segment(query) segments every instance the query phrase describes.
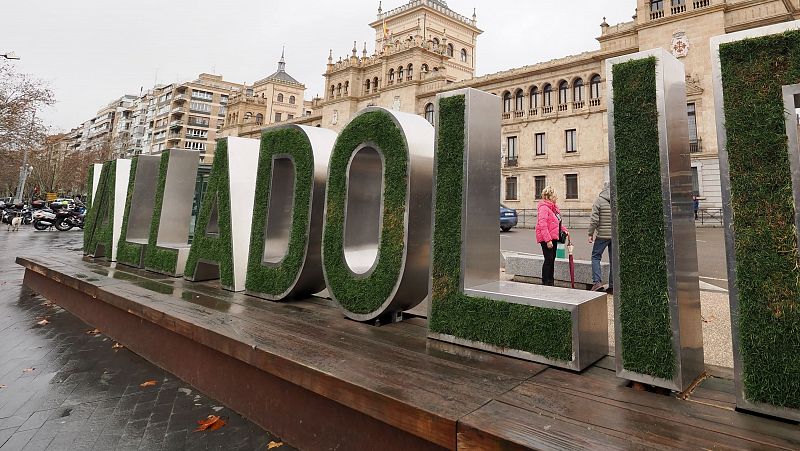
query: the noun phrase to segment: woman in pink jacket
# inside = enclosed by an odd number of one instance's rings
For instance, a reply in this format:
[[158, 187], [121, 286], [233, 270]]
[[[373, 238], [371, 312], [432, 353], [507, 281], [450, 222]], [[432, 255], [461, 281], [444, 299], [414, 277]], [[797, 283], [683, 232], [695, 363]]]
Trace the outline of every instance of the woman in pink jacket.
[[538, 203], [538, 215], [536, 229], [536, 236], [537, 242], [541, 244], [544, 257], [544, 263], [542, 269], [542, 281], [544, 285], [554, 286], [554, 264], [556, 256], [556, 252], [561, 230], [568, 234], [567, 230], [561, 223], [561, 216], [560, 211], [556, 203], [557, 197], [554, 189], [550, 186], [546, 186], [541, 193], [542, 200]]

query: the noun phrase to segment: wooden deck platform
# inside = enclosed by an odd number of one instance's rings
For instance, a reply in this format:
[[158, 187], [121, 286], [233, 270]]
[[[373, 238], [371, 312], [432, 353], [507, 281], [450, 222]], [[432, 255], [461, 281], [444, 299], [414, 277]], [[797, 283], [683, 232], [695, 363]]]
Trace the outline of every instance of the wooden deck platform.
[[25, 284], [136, 352], [302, 449], [393, 449], [414, 450], [437, 449], [800, 449], [800, 426], [734, 411], [733, 383], [722, 371], [704, 381], [684, 401], [674, 396], [637, 391], [615, 376], [611, 357], [580, 374], [426, 339], [426, 320], [417, 318], [378, 328], [346, 320], [328, 299], [316, 298], [281, 304], [223, 291], [214, 283], [191, 283], [127, 267], [84, 261], [75, 255], [42, 259], [20, 257], [16, 261], [26, 268]]

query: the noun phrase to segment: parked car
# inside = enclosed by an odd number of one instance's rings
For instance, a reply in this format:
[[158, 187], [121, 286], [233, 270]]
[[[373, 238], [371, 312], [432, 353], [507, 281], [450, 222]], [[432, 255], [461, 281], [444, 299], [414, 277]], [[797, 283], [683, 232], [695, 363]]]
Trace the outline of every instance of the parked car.
[[503, 232], [507, 232], [511, 230], [511, 228], [516, 227], [518, 222], [518, 216], [516, 210], [507, 207], [501, 204], [500, 211], [500, 227]]

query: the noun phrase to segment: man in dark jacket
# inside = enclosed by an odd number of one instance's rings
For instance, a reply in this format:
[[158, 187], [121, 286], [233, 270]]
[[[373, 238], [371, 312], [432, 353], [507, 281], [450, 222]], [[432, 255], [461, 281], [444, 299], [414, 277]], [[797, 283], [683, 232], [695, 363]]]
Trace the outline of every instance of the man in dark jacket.
[[[593, 205], [588, 232], [589, 236], [589, 243], [593, 243], [592, 258], [592, 262], [593, 284], [592, 291], [602, 291], [603, 284], [602, 281], [601, 262], [604, 251], [608, 247], [609, 259], [611, 263], [612, 216], [610, 198], [610, 189], [608, 181], [599, 195]], [[613, 280], [610, 279], [607, 292], [613, 292]]]

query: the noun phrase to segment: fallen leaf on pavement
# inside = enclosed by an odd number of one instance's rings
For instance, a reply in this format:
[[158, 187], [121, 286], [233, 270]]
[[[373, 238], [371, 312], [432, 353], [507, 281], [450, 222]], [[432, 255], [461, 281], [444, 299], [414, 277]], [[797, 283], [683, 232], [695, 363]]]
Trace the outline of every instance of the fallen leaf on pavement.
[[86, 332], [86, 334], [93, 335], [97, 335], [101, 333], [99, 329], [94, 329]]
[[22, 371], [26, 373], [32, 372], [36, 369], [34, 368], [26, 368]]
[[115, 342], [113, 346], [112, 345], [112, 349], [120, 349], [124, 348], [124, 346], [116, 342]]
[[0, 384], [0, 389], [2, 389], [6, 387], [6, 385], [4, 384]]
[[271, 449], [277, 448], [283, 446], [283, 442], [278, 442], [270, 441], [267, 447], [268, 450]]
[[154, 380], [150, 380], [152, 381], [147, 381], [141, 384], [140, 383], [140, 387], [147, 387], [154, 386], [158, 383]]
[[197, 421], [199, 426], [195, 429], [195, 432], [201, 431], [212, 430], [212, 431], [217, 430], [225, 425], [225, 421], [218, 416], [214, 415], [209, 415], [206, 419]]
[[38, 325], [42, 326], [46, 325], [50, 323], [46, 318], [43, 319], [37, 322]]

